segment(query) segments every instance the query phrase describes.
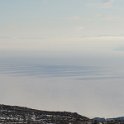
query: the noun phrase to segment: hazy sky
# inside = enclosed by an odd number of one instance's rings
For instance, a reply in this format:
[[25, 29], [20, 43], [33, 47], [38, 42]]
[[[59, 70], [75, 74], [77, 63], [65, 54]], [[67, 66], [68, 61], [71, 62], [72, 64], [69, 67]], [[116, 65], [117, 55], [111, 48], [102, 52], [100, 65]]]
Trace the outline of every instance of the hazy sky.
[[79, 113], [90, 117], [99, 116], [106, 117], [123, 116], [124, 110], [123, 111], [124, 105], [124, 89], [123, 91], [124, 83], [124, 65], [123, 67], [124, 59], [124, 5], [124, 0], [1, 0], [0, 3], [0, 103], [5, 104], [18, 105], [36, 108], [46, 110], [75, 111]]

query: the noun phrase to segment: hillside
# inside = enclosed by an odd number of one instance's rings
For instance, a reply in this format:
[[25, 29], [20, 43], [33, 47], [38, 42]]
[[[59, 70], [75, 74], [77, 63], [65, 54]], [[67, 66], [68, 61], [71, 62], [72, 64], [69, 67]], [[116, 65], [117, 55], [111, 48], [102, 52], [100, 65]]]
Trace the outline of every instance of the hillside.
[[47, 111], [43, 111], [29, 108], [16, 106], [2, 105], [0, 105], [0, 124], [84, 124], [89, 121], [89, 118], [82, 116], [76, 113], [66, 112], [59, 112]]

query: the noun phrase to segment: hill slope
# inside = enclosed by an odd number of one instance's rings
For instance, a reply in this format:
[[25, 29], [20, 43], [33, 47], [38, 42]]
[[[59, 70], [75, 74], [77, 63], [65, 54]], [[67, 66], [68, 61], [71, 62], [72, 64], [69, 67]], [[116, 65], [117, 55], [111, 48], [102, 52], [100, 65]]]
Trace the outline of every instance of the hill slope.
[[76, 113], [66, 112], [60, 112], [44, 111], [38, 110], [24, 107], [14, 106], [4, 105], [0, 105], [0, 124], [4, 124], [2, 123], [8, 124], [6, 123], [11, 124], [22, 124], [20, 123], [25, 124], [84, 124], [89, 121], [89, 118], [82, 116]]

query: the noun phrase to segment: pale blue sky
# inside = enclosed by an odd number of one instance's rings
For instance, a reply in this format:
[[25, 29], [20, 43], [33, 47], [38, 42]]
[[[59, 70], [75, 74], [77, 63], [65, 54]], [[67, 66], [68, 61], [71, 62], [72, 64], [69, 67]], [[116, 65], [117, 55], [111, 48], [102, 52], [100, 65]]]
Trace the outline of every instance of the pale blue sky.
[[[124, 38], [124, 24], [123, 26], [124, 18], [124, 10], [123, 6], [124, 2], [123, 0], [68, 0], [60, 0], [62, 1], [54, 0], [28, 0], [24, 1], [24, 0], [19, 1], [15, 0], [7, 1], [9, 0], [5, 0], [0, 2], [0, 14], [1, 18], [0, 23], [0, 50], [8, 51], [29, 51], [27, 52], [36, 51], [40, 51], [46, 53], [54, 53], [52, 54], [61, 53], [63, 54], [68, 53], [82, 53], [91, 54], [86, 50], [90, 49], [94, 54], [108, 51], [112, 51], [115, 49], [119, 49], [124, 46], [122, 42]], [[97, 47], [100, 50], [96, 51]]]
[[124, 0], [1, 0], [0, 3], [0, 103], [5, 104], [19, 105], [23, 106], [32, 107], [45, 110], [75, 111], [90, 117], [99, 116], [106, 117], [123, 116], [124, 110], [124, 89], [123, 91], [124, 83], [124, 65], [123, 67], [124, 59]]
[[120, 36], [124, 36], [123, 31], [124, 25], [123, 27], [124, 16], [123, 14], [124, 10], [123, 6], [124, 2], [123, 0], [81, 0], [74, 1], [76, 0], [64, 0], [60, 1], [56, 0], [35, 0], [37, 1], [31, 0], [25, 0], [27, 1], [21, 0], [23, 1], [11, 0], [12, 1], [4, 0], [6, 1], [1, 1], [0, 8], [0, 14], [1, 18], [0, 23], [0, 28], [1, 38], [10, 37], [14, 37], [18, 38], [23, 37], [28, 37], [49, 38], [53, 39], [57, 37], [65, 37], [63, 38], [90, 36], [114, 36], [112, 35]]

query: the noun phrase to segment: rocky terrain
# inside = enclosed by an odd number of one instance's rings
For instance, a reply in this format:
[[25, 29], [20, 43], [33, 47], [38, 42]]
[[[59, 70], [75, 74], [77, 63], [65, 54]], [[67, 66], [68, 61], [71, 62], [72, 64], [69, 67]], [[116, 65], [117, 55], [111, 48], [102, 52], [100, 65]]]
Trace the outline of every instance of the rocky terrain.
[[62, 112], [44, 111], [38, 110], [24, 107], [14, 106], [4, 105], [0, 105], [0, 124], [124, 124], [124, 117], [110, 118], [106, 118], [108, 119], [98, 117], [91, 119], [87, 118], [89, 117], [82, 116], [76, 113], [68, 112]]
[[44, 111], [33, 109], [28, 108], [24, 107], [13, 106], [5, 105], [0, 105], [0, 124], [87, 124], [87, 123], [90, 119], [86, 117], [80, 115], [76, 113], [66, 112], [56, 112], [48, 111]]

